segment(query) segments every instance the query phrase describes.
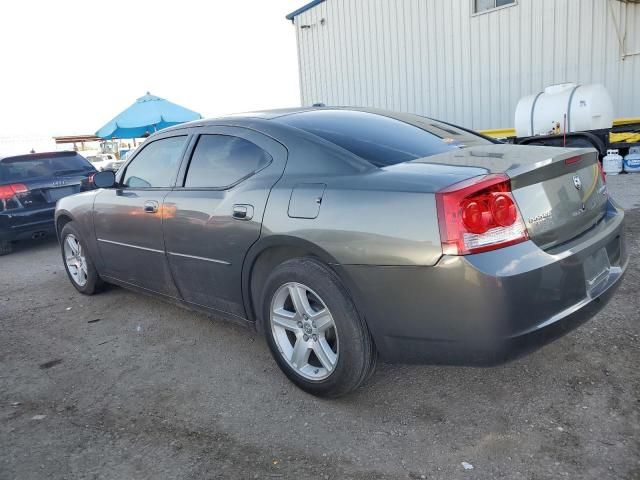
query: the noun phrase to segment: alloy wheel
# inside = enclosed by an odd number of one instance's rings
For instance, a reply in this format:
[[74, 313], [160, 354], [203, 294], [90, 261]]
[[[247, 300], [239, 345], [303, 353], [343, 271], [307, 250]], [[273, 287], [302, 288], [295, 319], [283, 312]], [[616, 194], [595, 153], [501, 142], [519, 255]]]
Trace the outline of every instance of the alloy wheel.
[[312, 290], [303, 284], [292, 282], [283, 285], [276, 291], [271, 302], [270, 317], [270, 322], [274, 340], [282, 357], [292, 369], [305, 378], [312, 380], [322, 380], [328, 377], [336, 368], [339, 352], [338, 336], [335, 323], [330, 311], [322, 299]]
[[64, 253], [66, 266], [73, 280], [78, 286], [82, 287], [87, 284], [88, 276], [88, 272], [86, 258], [84, 255], [82, 247], [75, 235], [71, 234], [66, 236], [64, 243]]

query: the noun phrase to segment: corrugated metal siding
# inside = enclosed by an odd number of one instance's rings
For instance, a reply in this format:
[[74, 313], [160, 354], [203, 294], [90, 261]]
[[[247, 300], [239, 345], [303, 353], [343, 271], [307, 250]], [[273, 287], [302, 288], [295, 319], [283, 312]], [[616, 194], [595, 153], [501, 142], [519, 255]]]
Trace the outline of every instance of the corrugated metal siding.
[[548, 85], [569, 81], [581, 83], [603, 83], [611, 93], [618, 117], [640, 116], [640, 54], [623, 59], [612, 15], [626, 32], [626, 53], [640, 52], [640, 5], [624, 4], [615, 0], [518, 0], [518, 5], [476, 15], [472, 14], [472, 0], [327, 0], [295, 18], [299, 55], [301, 96], [304, 106], [320, 102], [330, 105], [354, 105], [378, 107], [427, 115], [478, 129], [512, 126], [517, 101], [523, 96], [538, 92]]

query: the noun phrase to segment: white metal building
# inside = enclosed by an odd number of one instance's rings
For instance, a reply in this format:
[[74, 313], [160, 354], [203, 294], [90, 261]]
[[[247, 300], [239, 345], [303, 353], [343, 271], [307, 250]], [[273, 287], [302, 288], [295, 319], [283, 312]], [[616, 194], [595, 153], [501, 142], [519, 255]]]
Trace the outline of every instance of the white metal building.
[[616, 117], [640, 117], [640, 0], [316, 0], [287, 16], [296, 25], [302, 104], [313, 104], [370, 106], [423, 114], [476, 129], [507, 128], [512, 126], [516, 104], [521, 97], [543, 90], [545, 86], [566, 82], [605, 84], [613, 98]]

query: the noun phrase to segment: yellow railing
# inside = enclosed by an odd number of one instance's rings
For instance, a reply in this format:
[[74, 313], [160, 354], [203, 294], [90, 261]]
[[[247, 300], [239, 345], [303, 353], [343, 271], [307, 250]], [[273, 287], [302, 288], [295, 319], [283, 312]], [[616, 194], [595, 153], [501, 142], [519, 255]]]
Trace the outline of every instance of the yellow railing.
[[497, 129], [479, 130], [479, 133], [490, 137], [497, 138], [504, 138], [515, 137], [516, 133], [515, 129], [511, 128], [506, 128], [504, 129]]
[[610, 133], [609, 140], [612, 143], [635, 143], [640, 142], [640, 133], [630, 132], [624, 132], [620, 133]]
[[[479, 132], [487, 136], [495, 138], [508, 138], [517, 136], [514, 128], [504, 128], [502, 129], [493, 129], [479, 130]], [[636, 142], [640, 141], [640, 133], [623, 133], [617, 133], [611, 134], [610, 141], [613, 142]], [[629, 118], [621, 118], [613, 121], [613, 126], [620, 126], [632, 124], [640, 124], [640, 117], [631, 117]]]
[[622, 118], [614, 120], [613, 124], [616, 126], [640, 123], [640, 117], [631, 117], [629, 118]]

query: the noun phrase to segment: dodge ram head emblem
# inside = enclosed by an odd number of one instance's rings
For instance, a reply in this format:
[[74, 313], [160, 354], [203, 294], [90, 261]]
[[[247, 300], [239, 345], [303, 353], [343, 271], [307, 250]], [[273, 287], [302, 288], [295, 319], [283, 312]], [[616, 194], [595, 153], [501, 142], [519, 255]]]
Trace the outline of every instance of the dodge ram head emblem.
[[581, 190], [582, 188], [582, 183], [580, 178], [578, 175], [574, 175], [573, 177], [573, 181], [574, 185], [577, 190]]

